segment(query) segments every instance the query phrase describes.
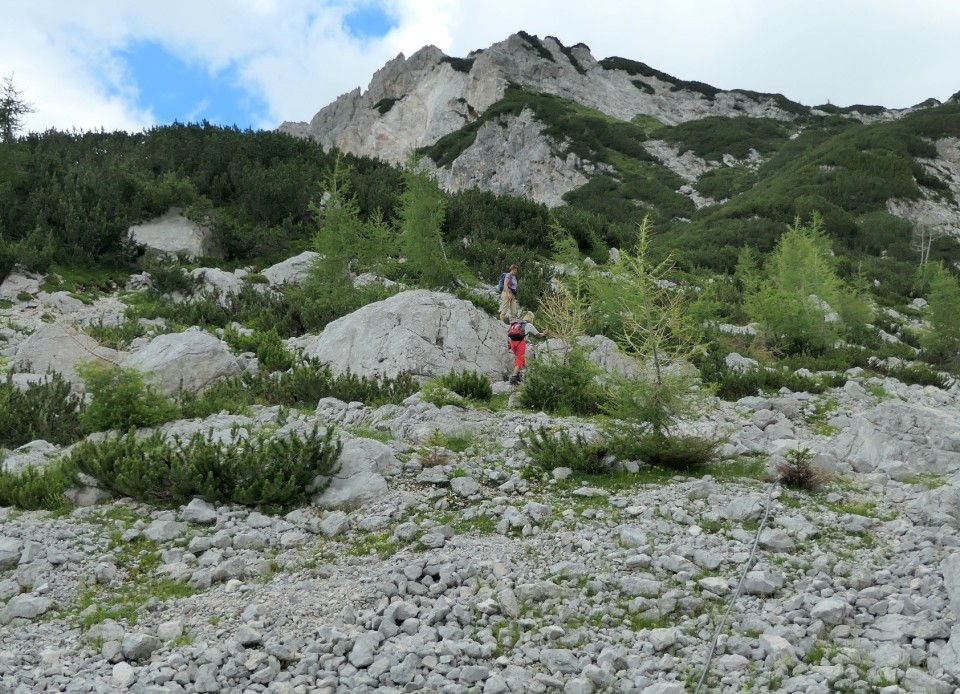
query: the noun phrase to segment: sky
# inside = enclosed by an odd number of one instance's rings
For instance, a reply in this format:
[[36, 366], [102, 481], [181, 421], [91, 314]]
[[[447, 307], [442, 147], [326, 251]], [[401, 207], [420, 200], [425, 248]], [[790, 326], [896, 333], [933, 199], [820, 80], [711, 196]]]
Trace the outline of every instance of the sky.
[[596, 59], [618, 56], [642, 62], [681, 79], [705, 82], [719, 88], [778, 93], [808, 106], [867, 104], [903, 109], [931, 97], [943, 101], [960, 90], [960, 2], [956, 0], [556, 0], [33, 0], [10, 4], [0, 24], [0, 78], [8, 77], [35, 111], [25, 118], [25, 131], [64, 130], [138, 131], [157, 125], [203, 121], [248, 129], [275, 129], [282, 121], [306, 121], [341, 94], [367, 87], [375, 71], [400, 53], [408, 57], [425, 45], [435, 45], [449, 56], [464, 57], [522, 30], [540, 37], [554, 36], [567, 46], [585, 42]]

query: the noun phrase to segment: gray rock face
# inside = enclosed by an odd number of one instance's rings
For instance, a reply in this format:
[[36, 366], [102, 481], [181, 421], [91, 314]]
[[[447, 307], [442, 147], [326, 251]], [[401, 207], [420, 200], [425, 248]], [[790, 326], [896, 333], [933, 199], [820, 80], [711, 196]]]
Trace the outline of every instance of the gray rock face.
[[217, 519], [217, 513], [215, 508], [208, 502], [198, 498], [193, 500], [181, 509], [180, 514], [181, 520], [188, 523], [207, 524], [215, 523]]
[[24, 373], [43, 374], [49, 370], [58, 372], [77, 389], [82, 389], [83, 385], [75, 367], [79, 363], [97, 361], [108, 366], [119, 364], [122, 359], [121, 354], [115, 350], [101, 346], [92, 338], [74, 328], [58, 324], [41, 324], [31, 335], [18, 346], [12, 365], [13, 370]]
[[[510, 82], [569, 99], [626, 121], [641, 113], [671, 125], [710, 115], [754, 115], [789, 120], [792, 116], [779, 108], [772, 97], [754, 97], [743, 93], [720, 92], [711, 99], [654, 76], [644, 78], [647, 90], [635, 85], [636, 77], [621, 69], [604, 69], [583, 44], [567, 49], [577, 62], [576, 66], [553, 37], [544, 38], [540, 43], [552, 58], [547, 58], [522, 36], [517, 33], [473, 56], [469, 72], [457, 71], [438, 48], [428, 45], [407, 59], [401, 54], [374, 75], [366, 92], [352, 91], [319, 111], [310, 124], [284, 123], [279, 129], [295, 135], [312, 137], [324, 145], [400, 163], [410, 148], [427, 145], [470, 122], [503, 97]], [[384, 103], [390, 107], [381, 112]]]
[[17, 565], [21, 557], [23, 546], [21, 540], [16, 538], [4, 537], [0, 537], [0, 571], [6, 570]]
[[147, 659], [156, 650], [162, 646], [161, 642], [155, 637], [148, 634], [138, 632], [125, 634], [122, 640], [121, 645], [123, 655], [127, 660], [139, 661]]
[[[474, 188], [531, 199], [552, 208], [563, 204], [562, 195], [587, 183], [587, 173], [612, 168], [607, 164], [597, 165], [583, 160], [572, 152], [558, 157], [554, 142], [544, 134], [545, 126], [538, 121], [531, 110], [526, 109], [517, 116], [506, 115], [481, 125], [473, 144], [448, 166], [436, 169], [436, 178], [444, 189], [453, 192]], [[428, 166], [433, 165], [433, 161], [425, 157], [422, 163]], [[491, 161], [499, 162], [497, 166], [490, 166]]]
[[131, 240], [151, 250], [168, 255], [183, 254], [191, 258], [199, 256], [222, 257], [223, 252], [216, 243], [212, 232], [183, 216], [180, 209], [173, 207], [164, 215], [138, 225], [133, 225], [128, 229]]
[[857, 472], [868, 472], [896, 465], [897, 473], [905, 476], [926, 473], [949, 473], [960, 470], [960, 413], [953, 409], [929, 407], [897, 400], [881, 402], [876, 408], [854, 417], [849, 431], [838, 438], [832, 453], [838, 458], [847, 460]]
[[[383, 474], [394, 474], [399, 468], [399, 462], [389, 447], [373, 439], [351, 439], [344, 442], [340, 458], [340, 469], [332, 478], [328, 487], [314, 497], [314, 503], [323, 508], [330, 509], [345, 507], [350, 508], [377, 498], [387, 492], [387, 484]], [[322, 485], [326, 483], [326, 478], [320, 477], [317, 483]]]
[[15, 302], [20, 300], [19, 297], [24, 294], [37, 295], [44, 277], [31, 273], [27, 273], [19, 271], [15, 271], [6, 277], [0, 285], [0, 298], [8, 301]]
[[50, 609], [52, 602], [46, 598], [24, 594], [13, 597], [0, 612], [0, 624], [5, 625], [16, 619], [23, 619], [32, 620], [44, 614]]
[[304, 344], [304, 354], [329, 363], [334, 373], [352, 372], [363, 376], [392, 377], [404, 371], [420, 377], [435, 377], [460, 369], [477, 371], [500, 381], [511, 365], [503, 324], [468, 302], [447, 294], [422, 290], [402, 292], [383, 301], [370, 304], [347, 316], [329, 323], [322, 334]]
[[123, 363], [124, 367], [137, 369], [158, 385], [165, 395], [173, 396], [182, 391], [191, 392], [201, 391], [218, 379], [239, 374], [243, 369], [238, 359], [231, 353], [226, 343], [214, 336], [199, 329], [193, 328], [181, 333], [159, 335], [140, 351], [129, 356]]
[[298, 255], [276, 264], [264, 270], [262, 274], [267, 278], [271, 286], [278, 287], [288, 284], [293, 285], [299, 285], [307, 275], [310, 267], [320, 254], [312, 251], [306, 251]]

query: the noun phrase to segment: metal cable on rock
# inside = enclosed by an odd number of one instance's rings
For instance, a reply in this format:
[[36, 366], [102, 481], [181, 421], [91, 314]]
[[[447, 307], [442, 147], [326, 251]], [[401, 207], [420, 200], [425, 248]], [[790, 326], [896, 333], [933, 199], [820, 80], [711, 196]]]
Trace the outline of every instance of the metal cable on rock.
[[753, 564], [760, 537], [769, 515], [773, 490], [777, 486], [779, 479], [769, 485], [767, 492], [764, 512], [759, 526], [748, 558], [745, 564], [736, 589], [721, 620], [717, 627], [706, 658], [700, 678], [693, 694], [699, 694], [709, 672], [710, 666], [715, 653], [718, 641], [727, 620], [735, 604], [741, 593], [746, 576]]

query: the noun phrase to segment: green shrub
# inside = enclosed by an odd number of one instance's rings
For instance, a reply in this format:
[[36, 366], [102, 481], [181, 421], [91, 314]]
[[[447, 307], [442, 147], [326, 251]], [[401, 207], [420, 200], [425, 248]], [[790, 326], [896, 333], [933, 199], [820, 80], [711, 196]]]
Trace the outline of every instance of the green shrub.
[[81, 418], [84, 410], [82, 397], [71, 392], [71, 385], [58, 373], [48, 373], [43, 382], [30, 384], [25, 391], [20, 391], [14, 384], [10, 373], [0, 384], [0, 446], [14, 448], [38, 439], [57, 444], [69, 444], [82, 436]]
[[114, 429], [125, 431], [132, 427], [150, 427], [176, 418], [179, 414], [179, 407], [162, 394], [156, 386], [145, 383], [143, 375], [136, 370], [107, 365], [97, 362], [90, 362], [76, 367], [91, 397], [90, 402], [81, 415], [81, 424], [86, 431], [93, 432]]
[[2, 456], [0, 456], [0, 507], [15, 507], [27, 510], [54, 510], [70, 504], [64, 493], [77, 483], [76, 475], [69, 466], [55, 463], [42, 469], [34, 466], [28, 466], [17, 472], [3, 471]]
[[476, 293], [464, 287], [457, 286], [454, 290], [454, 294], [459, 298], [469, 301], [486, 312], [488, 314], [492, 316], [497, 316], [499, 312], [499, 304], [495, 299], [482, 295]]
[[89, 324], [84, 328], [84, 332], [96, 340], [99, 344], [119, 351], [127, 348], [134, 340], [147, 334], [148, 328], [138, 319], [126, 315], [122, 321], [112, 324], [105, 324], [102, 315], [97, 322]]
[[690, 471], [700, 469], [719, 458], [719, 449], [724, 440], [691, 435], [677, 435], [654, 431], [637, 435], [635, 431], [625, 428], [611, 438], [610, 449], [618, 458], [626, 460], [640, 460], [652, 466], [681, 471]]
[[174, 259], [158, 255], [147, 255], [144, 261], [144, 271], [150, 275], [152, 289], [161, 294], [170, 294], [174, 293], [189, 294], [197, 287], [197, 281], [186, 270], [179, 259]]
[[598, 369], [580, 350], [572, 350], [565, 360], [562, 356], [552, 355], [533, 359], [525, 370], [523, 384], [519, 391], [519, 401], [522, 407], [541, 410], [556, 415], [591, 415], [600, 413], [606, 401], [606, 391], [595, 377]]
[[223, 332], [223, 339], [233, 349], [238, 352], [252, 352], [256, 355], [260, 367], [268, 371], [284, 371], [293, 367], [296, 358], [287, 349], [282, 339], [274, 328], [267, 331], [252, 331], [248, 334], [243, 333], [236, 329], [233, 325], [229, 325]]
[[348, 402], [358, 401], [372, 407], [388, 404], [398, 404], [418, 390], [418, 383], [406, 372], [393, 377], [375, 378], [359, 376], [350, 372], [334, 376], [329, 366], [310, 357], [299, 362], [292, 368], [283, 372], [251, 374], [247, 373], [217, 381], [201, 394], [183, 394], [180, 398], [180, 406], [184, 417], [205, 417], [223, 410], [238, 412], [252, 404], [275, 405], [315, 408], [318, 401], [326, 397], [333, 397]]
[[832, 475], [822, 469], [813, 467], [811, 462], [815, 454], [805, 447], [803, 448], [790, 450], [785, 453], [784, 460], [776, 464], [776, 469], [781, 483], [792, 488], [810, 491], [816, 491], [832, 479]]
[[459, 372], [452, 372], [439, 378], [440, 384], [461, 396], [474, 401], [489, 401], [493, 394], [490, 379], [484, 374], [474, 371], [463, 370]]
[[100, 441], [87, 440], [72, 448], [67, 464], [97, 479], [100, 484], [117, 493], [145, 502], [165, 504], [182, 504], [199, 495], [211, 502], [260, 506], [267, 510], [284, 510], [303, 503], [318, 490], [311, 487], [318, 476], [331, 477], [339, 468], [338, 460], [342, 445], [331, 428], [321, 435], [316, 427], [302, 438], [294, 432], [287, 438], [271, 438], [261, 432], [251, 436], [244, 436], [239, 428], [234, 428], [228, 441], [212, 440], [201, 432], [185, 440], [178, 438], [169, 441], [159, 430], [148, 437], [138, 437], [134, 431], [109, 437]]
[[945, 390], [952, 384], [953, 379], [946, 375], [921, 362], [909, 364], [901, 363], [894, 364], [875, 364], [870, 367], [878, 372], [896, 379], [908, 385], [915, 384], [925, 386], [930, 385]]
[[438, 407], [443, 407], [447, 405], [465, 406], [466, 403], [463, 397], [454, 392], [438, 379], [430, 379], [423, 384], [420, 390], [422, 400], [430, 403]]
[[536, 429], [524, 432], [521, 437], [528, 453], [544, 470], [551, 470], [562, 467], [571, 469], [576, 472], [593, 473], [609, 471], [613, 459], [608, 456], [607, 446], [601, 441], [589, 441], [581, 434], [572, 437], [565, 431], [550, 432], [544, 425]]

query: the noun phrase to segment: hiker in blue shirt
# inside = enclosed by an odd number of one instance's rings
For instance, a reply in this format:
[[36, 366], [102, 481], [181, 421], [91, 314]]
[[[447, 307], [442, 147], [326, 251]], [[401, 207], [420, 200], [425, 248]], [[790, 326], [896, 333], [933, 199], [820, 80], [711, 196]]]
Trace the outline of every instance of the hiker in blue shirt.
[[501, 321], [509, 322], [518, 315], [519, 312], [516, 300], [517, 286], [517, 278], [518, 266], [514, 264], [510, 266], [508, 273], [502, 274], [499, 280], [499, 286], [501, 291], [499, 305], [499, 317]]

